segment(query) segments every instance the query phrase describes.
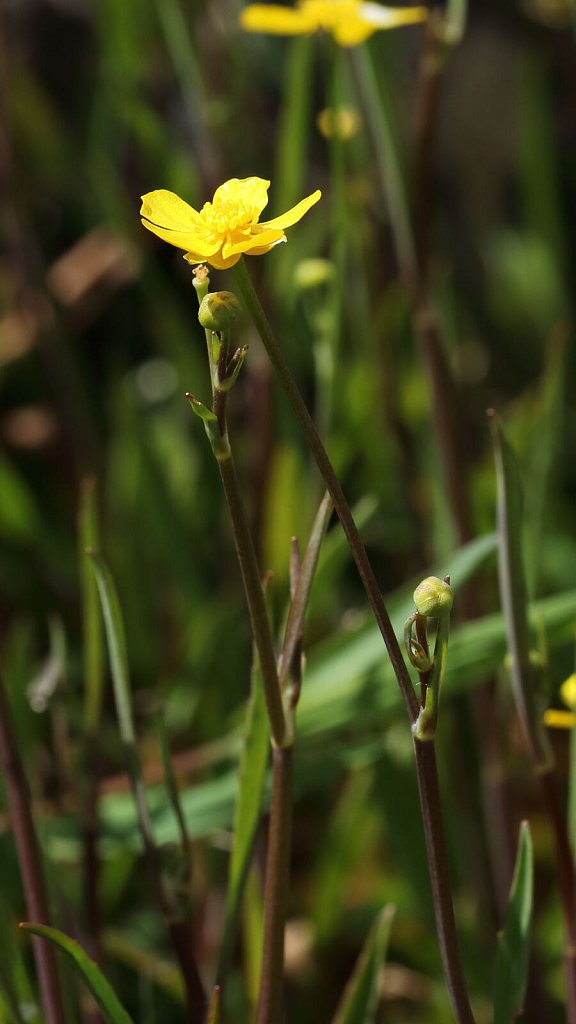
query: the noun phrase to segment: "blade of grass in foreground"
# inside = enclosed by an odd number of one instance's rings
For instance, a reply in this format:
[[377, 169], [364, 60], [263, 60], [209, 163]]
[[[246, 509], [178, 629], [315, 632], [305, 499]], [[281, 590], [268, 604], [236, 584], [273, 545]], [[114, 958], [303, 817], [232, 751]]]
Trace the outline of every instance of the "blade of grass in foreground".
[[192, 1017], [202, 1017], [205, 1011], [205, 996], [197, 965], [194, 958], [190, 921], [179, 919], [175, 907], [168, 898], [163, 880], [144, 789], [136, 740], [132, 709], [132, 700], [123, 621], [117, 593], [113, 578], [105, 563], [95, 551], [89, 551], [96, 574], [106, 632], [118, 722], [125, 754], [151, 881], [154, 887], [158, 905], [164, 916], [185, 982], [189, 1006]]
[[522, 498], [520, 477], [514, 453], [494, 412], [490, 411], [498, 484], [498, 520], [500, 551], [499, 566], [501, 601], [506, 625], [511, 662], [511, 674], [514, 697], [540, 785], [542, 802], [554, 834], [558, 882], [563, 910], [565, 936], [564, 957], [567, 994], [567, 1019], [570, 1024], [576, 1024], [576, 924], [574, 920], [574, 899], [576, 880], [565, 810], [559, 798], [553, 763], [547, 747], [545, 733], [534, 702], [533, 671], [530, 661], [530, 640], [527, 598], [522, 551]]
[[525, 995], [528, 975], [533, 898], [533, 851], [530, 830], [527, 822], [522, 822], [516, 864], [503, 928], [498, 937], [494, 983], [494, 1024], [513, 1024], [521, 1009]]
[[367, 938], [350, 980], [345, 990], [332, 1024], [373, 1024], [378, 1006], [378, 982], [379, 974], [386, 952], [392, 919], [396, 908], [387, 905], [380, 913]]
[[522, 550], [522, 495], [520, 477], [516, 459], [495, 413], [491, 409], [489, 413], [495, 454], [498, 490], [499, 576], [502, 609], [506, 623], [511, 664], [510, 671], [516, 706], [535, 761], [538, 766], [546, 766], [547, 758], [543, 730], [538, 721], [534, 700], [533, 671], [530, 662], [530, 638], [527, 609], [528, 605]]
[[28, 933], [46, 940], [72, 960], [78, 972], [83, 978], [104, 1016], [108, 1024], [133, 1024], [131, 1019], [118, 1000], [112, 988], [98, 967], [87, 955], [79, 944], [56, 929], [38, 924], [28, 923], [23, 923], [19, 926]]
[[224, 934], [217, 977], [221, 981], [225, 973], [232, 945], [238, 909], [259, 823], [270, 747], [268, 722], [259, 667], [255, 653], [251, 685], [251, 695], [247, 713], [245, 738], [239, 768], [239, 782], [234, 819], [234, 839], [230, 863], [225, 919]]

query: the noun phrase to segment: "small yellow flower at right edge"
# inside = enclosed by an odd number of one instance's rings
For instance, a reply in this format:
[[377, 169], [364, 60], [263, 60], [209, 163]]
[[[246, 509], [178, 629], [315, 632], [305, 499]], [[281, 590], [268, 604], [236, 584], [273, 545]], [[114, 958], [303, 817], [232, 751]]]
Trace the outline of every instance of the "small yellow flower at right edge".
[[243, 9], [240, 16], [241, 26], [248, 31], [279, 35], [309, 35], [321, 29], [332, 34], [337, 44], [347, 48], [362, 44], [375, 32], [421, 22], [428, 17], [428, 9], [422, 6], [404, 7], [388, 7], [378, 3], [358, 0], [297, 0], [295, 7], [291, 8], [274, 4], [250, 4]]
[[560, 689], [560, 695], [563, 702], [569, 710], [548, 709], [544, 715], [544, 724], [552, 728], [573, 728], [576, 724], [576, 714], [574, 713], [576, 709], [576, 673], [574, 673], [565, 680]]

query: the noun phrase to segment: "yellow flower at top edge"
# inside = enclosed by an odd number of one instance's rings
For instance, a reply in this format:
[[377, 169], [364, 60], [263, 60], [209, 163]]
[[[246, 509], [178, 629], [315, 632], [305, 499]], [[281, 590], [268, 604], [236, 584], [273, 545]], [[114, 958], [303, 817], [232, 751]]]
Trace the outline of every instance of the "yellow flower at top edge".
[[544, 724], [553, 728], [573, 728], [576, 724], [576, 716], [574, 712], [576, 708], [576, 673], [567, 678], [560, 688], [560, 696], [563, 702], [570, 710], [548, 709], [544, 715]]
[[321, 198], [321, 191], [317, 190], [284, 214], [269, 221], [260, 222], [259, 218], [267, 203], [270, 182], [256, 176], [243, 179], [230, 179], [217, 189], [211, 202], [206, 202], [199, 212], [167, 189], [154, 191], [142, 196], [141, 216], [144, 227], [165, 241], [185, 251], [185, 259], [190, 263], [207, 263], [219, 270], [231, 267], [244, 255], [261, 255], [286, 239], [284, 229], [296, 223]]
[[243, 9], [240, 16], [241, 26], [248, 31], [281, 35], [307, 35], [319, 30], [330, 32], [338, 44], [345, 47], [352, 47], [362, 43], [378, 30], [394, 28], [423, 21], [428, 17], [427, 7], [419, 6], [392, 8], [373, 2], [362, 2], [358, 0], [296, 0], [296, 6], [291, 8], [274, 4], [250, 4]]

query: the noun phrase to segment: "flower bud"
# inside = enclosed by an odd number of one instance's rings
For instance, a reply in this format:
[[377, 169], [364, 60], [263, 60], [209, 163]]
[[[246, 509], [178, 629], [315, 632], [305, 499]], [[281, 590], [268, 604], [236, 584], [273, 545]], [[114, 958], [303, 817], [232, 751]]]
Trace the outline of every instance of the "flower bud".
[[242, 307], [238, 299], [232, 292], [226, 291], [210, 292], [203, 298], [199, 308], [199, 323], [207, 330], [220, 333], [230, 330], [242, 314]]
[[449, 584], [439, 578], [432, 576], [422, 581], [414, 591], [413, 598], [417, 609], [422, 617], [437, 617], [451, 611], [453, 600], [452, 590]]

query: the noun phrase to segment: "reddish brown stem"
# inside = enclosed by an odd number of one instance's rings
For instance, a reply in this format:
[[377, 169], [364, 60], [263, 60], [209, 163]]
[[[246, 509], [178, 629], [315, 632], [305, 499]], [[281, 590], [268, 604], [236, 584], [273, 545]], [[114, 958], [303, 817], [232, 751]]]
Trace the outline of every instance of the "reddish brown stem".
[[[40, 853], [33, 822], [31, 795], [15, 738], [10, 710], [4, 683], [0, 678], [0, 754], [17, 853], [23, 883], [27, 917], [35, 923], [51, 925]], [[46, 1024], [64, 1024], [64, 1012], [57, 970], [55, 951], [52, 946], [38, 938], [32, 938], [35, 959]]]

